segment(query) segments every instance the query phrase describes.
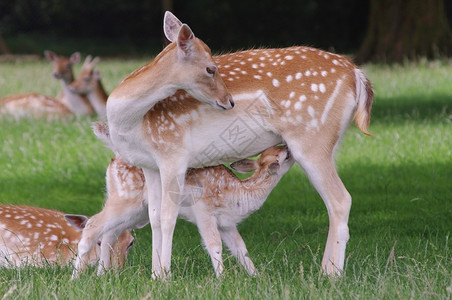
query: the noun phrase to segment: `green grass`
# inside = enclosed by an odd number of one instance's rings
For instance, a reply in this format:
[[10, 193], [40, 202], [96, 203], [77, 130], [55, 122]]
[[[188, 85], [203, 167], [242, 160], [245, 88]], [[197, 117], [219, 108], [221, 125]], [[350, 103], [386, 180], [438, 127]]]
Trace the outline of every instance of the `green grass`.
[[[209, 257], [202, 248], [196, 226], [179, 220], [175, 233], [173, 253], [172, 278], [166, 282], [150, 280], [151, 236], [149, 227], [135, 231], [137, 242], [131, 252], [126, 269], [98, 278], [91, 269], [77, 281], [69, 281], [71, 268], [26, 268], [14, 270], [0, 269], [0, 296], [9, 299], [121, 299], [190, 298], [291, 299], [295, 298], [332, 299], [452, 299], [452, 244], [450, 240], [452, 228], [452, 123], [452, 68], [447, 62], [437, 61], [393, 66], [369, 65], [365, 67], [376, 91], [371, 130], [375, 137], [365, 137], [353, 126], [348, 131], [337, 154], [338, 171], [354, 200], [349, 222], [351, 238], [348, 244], [345, 277], [329, 278], [319, 272], [328, 226], [327, 212], [322, 201], [298, 166], [294, 167], [281, 181], [262, 208], [242, 223], [240, 229], [260, 275], [256, 278], [249, 277], [233, 258], [225, 253], [226, 274], [222, 280], [215, 280]], [[72, 121], [58, 122], [0, 120], [0, 203], [25, 204], [58, 209], [70, 213], [94, 214], [101, 209], [104, 196], [105, 172], [111, 153], [91, 134], [89, 117]], [[49, 76], [51, 69], [46, 61], [0, 63], [0, 95], [31, 91], [57, 95], [59, 84]], [[141, 60], [103, 60], [99, 65], [107, 91], [111, 91], [125, 75], [145, 62]]]

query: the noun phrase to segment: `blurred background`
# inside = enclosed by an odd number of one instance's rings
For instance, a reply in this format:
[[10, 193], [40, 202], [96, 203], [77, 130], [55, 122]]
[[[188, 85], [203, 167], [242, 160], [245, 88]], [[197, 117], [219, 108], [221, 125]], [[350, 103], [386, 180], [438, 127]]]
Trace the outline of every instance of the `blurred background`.
[[448, 57], [452, 57], [452, 36], [450, 26], [452, 22], [452, 1], [446, 0], [311, 0], [289, 1], [250, 0], [34, 0], [0, 0], [0, 54], [33, 54], [42, 55], [43, 50], [50, 49], [63, 54], [69, 54], [75, 51], [106, 56], [142, 56], [153, 55], [165, 45], [162, 33], [162, 19], [164, 10], [171, 10], [182, 21], [188, 23], [198, 37], [202, 38], [216, 53], [254, 47], [281, 47], [295, 45], [307, 45], [337, 52], [353, 55], [358, 62], [378, 61], [395, 62], [405, 59]]

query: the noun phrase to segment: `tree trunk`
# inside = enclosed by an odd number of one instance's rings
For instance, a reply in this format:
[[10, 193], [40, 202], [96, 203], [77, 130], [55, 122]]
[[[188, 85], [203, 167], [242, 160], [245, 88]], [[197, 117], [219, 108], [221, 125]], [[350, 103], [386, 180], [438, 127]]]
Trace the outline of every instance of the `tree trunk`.
[[10, 54], [10, 52], [5, 42], [1, 33], [0, 34], [0, 52], [2, 52], [4, 54]]
[[357, 62], [361, 63], [371, 61], [390, 62], [399, 62], [406, 58], [411, 59], [416, 59], [420, 57], [435, 58], [452, 55], [452, 32], [447, 21], [443, 0], [371, 0], [370, 10], [369, 27], [364, 41], [356, 57]]

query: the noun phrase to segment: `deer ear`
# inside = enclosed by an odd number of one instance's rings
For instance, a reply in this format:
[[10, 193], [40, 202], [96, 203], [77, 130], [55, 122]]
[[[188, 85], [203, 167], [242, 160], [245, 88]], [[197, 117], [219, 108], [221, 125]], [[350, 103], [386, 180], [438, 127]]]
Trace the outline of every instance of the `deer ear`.
[[84, 229], [86, 224], [89, 219], [89, 217], [82, 215], [69, 214], [65, 214], [64, 217], [66, 220], [68, 222], [73, 226], [80, 230], [82, 230]]
[[93, 65], [97, 64], [100, 60], [100, 59], [97, 55], [91, 62], [90, 64]]
[[272, 174], [276, 174], [279, 170], [280, 168], [280, 164], [278, 162], [274, 162], [272, 163], [268, 166], [268, 170], [269, 174], [274, 175]]
[[177, 43], [179, 51], [182, 55], [184, 57], [190, 56], [193, 50], [193, 44], [195, 40], [195, 37], [192, 31], [188, 25], [184, 24], [183, 24], [180, 29], [177, 39]]
[[149, 220], [145, 221], [144, 221], [141, 223], [136, 224], [133, 228], [134, 229], [139, 229], [145, 227], [148, 223], [149, 225]]
[[81, 55], [80, 52], [76, 52], [72, 54], [69, 59], [71, 63], [71, 64], [75, 64], [79, 63], [81, 59]]
[[45, 57], [50, 61], [51, 61], [55, 60], [57, 56], [54, 52], [49, 50], [45, 50], [44, 53]]
[[238, 161], [231, 164], [230, 167], [236, 171], [240, 173], [248, 173], [253, 171], [257, 169], [257, 161], [249, 159], [244, 159], [239, 161]]
[[176, 39], [180, 30], [182, 23], [175, 15], [168, 11], [166, 11], [164, 17], [164, 33], [166, 37], [170, 42], [174, 42]]

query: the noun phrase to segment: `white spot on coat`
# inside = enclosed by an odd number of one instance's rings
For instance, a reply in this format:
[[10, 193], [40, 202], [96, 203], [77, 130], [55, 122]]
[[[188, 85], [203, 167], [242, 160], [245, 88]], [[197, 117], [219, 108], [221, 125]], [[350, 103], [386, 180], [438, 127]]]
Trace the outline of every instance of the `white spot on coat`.
[[313, 107], [312, 106], [308, 106], [308, 111], [309, 115], [313, 118], [315, 115], [315, 111]]
[[294, 109], [298, 111], [299, 110], [301, 110], [302, 106], [302, 102], [300, 101], [296, 102], [294, 105]]
[[284, 105], [286, 108], [289, 108], [291, 104], [291, 101], [289, 100], [287, 100]]

